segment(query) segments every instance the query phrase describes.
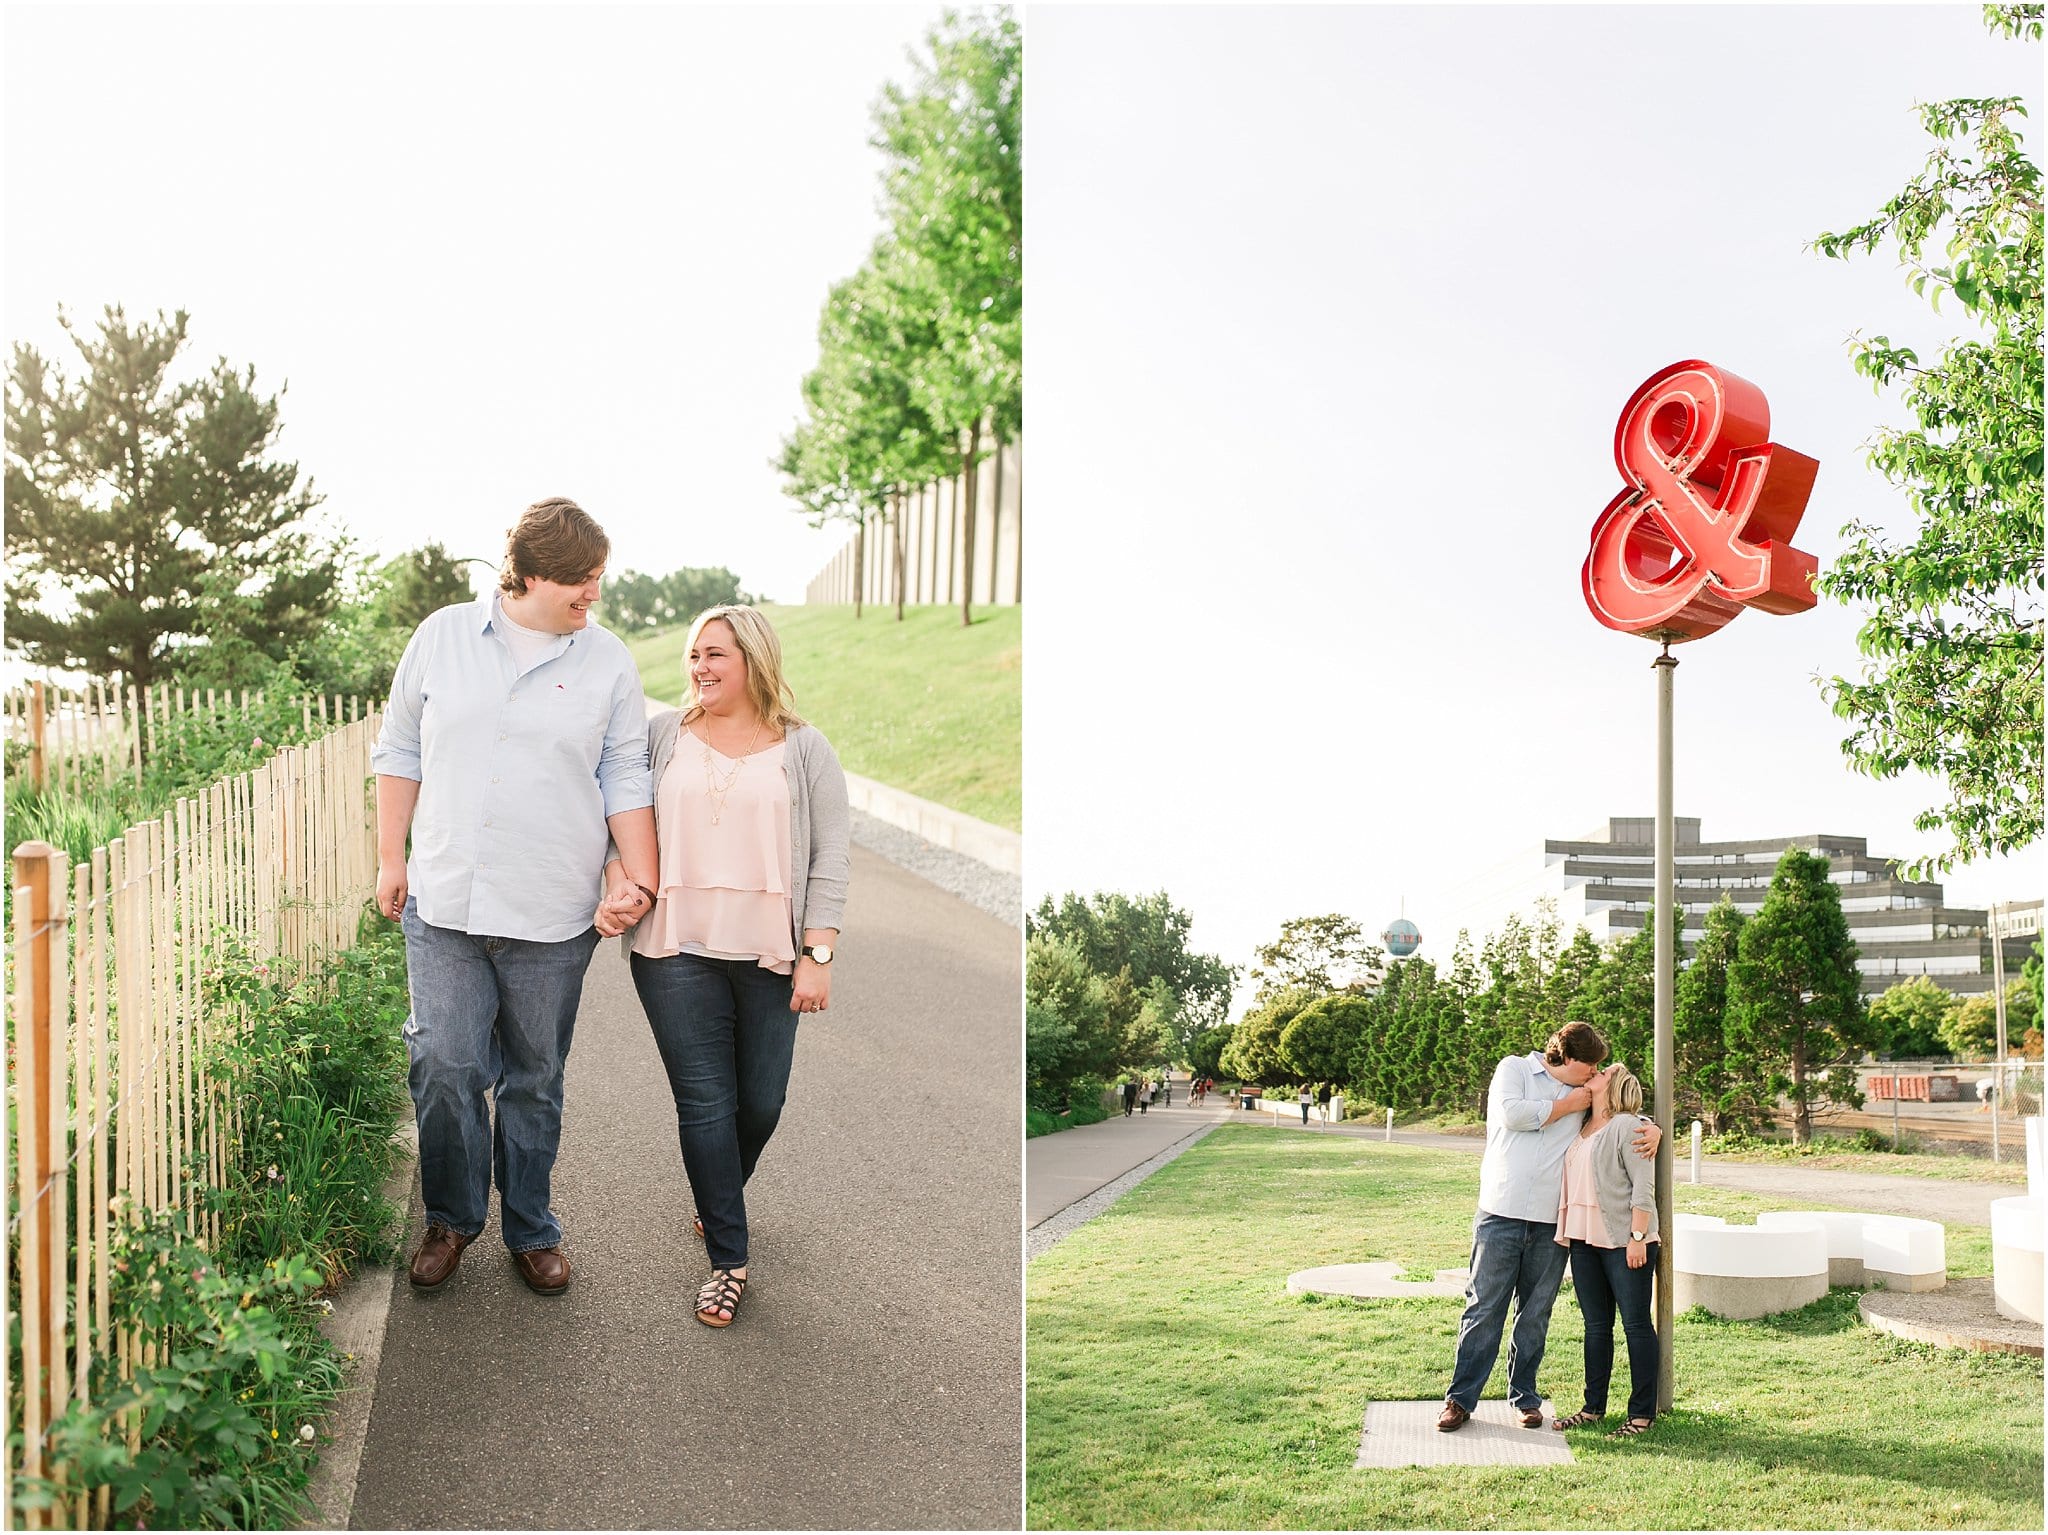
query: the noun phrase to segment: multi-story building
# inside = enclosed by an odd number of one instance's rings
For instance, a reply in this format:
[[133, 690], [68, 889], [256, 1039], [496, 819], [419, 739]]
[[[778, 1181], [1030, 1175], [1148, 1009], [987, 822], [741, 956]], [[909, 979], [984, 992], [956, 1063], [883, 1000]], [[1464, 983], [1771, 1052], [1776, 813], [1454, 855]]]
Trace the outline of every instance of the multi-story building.
[[[1675, 818], [1676, 897], [1682, 909], [1681, 938], [1688, 946], [1698, 939], [1705, 914], [1726, 894], [1746, 916], [1760, 908], [1779, 858], [1791, 846], [1826, 856], [1859, 957], [1865, 994], [1879, 993], [1901, 979], [1923, 974], [1958, 996], [1992, 989], [1990, 923], [1985, 909], [1950, 907], [1938, 881], [1902, 879], [1892, 859], [1868, 853], [1866, 838], [1821, 833], [1733, 842], [1702, 842], [1698, 818]], [[1582, 924], [1601, 943], [1639, 932], [1654, 901], [1654, 820], [1617, 817], [1586, 837], [1544, 842], [1541, 857], [1502, 867], [1468, 885], [1460, 895], [1456, 921], [1478, 940], [1515, 911], [1527, 916], [1541, 898], [1553, 901], [1565, 933]], [[2013, 903], [2002, 922], [2007, 976], [2016, 976], [2041, 929], [2042, 901]]]

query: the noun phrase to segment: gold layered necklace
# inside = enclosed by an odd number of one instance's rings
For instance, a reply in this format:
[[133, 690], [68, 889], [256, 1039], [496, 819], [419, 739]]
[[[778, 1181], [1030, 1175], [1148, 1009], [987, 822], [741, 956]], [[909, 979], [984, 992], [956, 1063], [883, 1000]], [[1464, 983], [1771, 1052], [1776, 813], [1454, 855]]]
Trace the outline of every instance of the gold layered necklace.
[[732, 767], [722, 777], [717, 762], [717, 754], [711, 743], [711, 728], [707, 714], [704, 725], [705, 733], [701, 741], [708, 796], [711, 802], [711, 825], [720, 824], [729, 793], [754, 750], [765, 727], [765, 720], [760, 720], [745, 752], [732, 761]]

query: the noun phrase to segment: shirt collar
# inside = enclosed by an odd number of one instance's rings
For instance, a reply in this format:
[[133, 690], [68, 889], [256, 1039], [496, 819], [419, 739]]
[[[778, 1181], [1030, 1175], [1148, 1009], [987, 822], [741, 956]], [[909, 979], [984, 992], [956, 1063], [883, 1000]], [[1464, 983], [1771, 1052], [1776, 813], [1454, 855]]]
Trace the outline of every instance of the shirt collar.
[[[498, 621], [502, 618], [502, 590], [492, 591], [488, 598], [480, 600], [478, 605], [482, 611], [482, 621], [479, 632], [486, 634], [492, 633]], [[573, 645], [578, 636], [575, 631], [567, 634], [546, 636], [546, 638], [563, 640]], [[504, 617], [504, 621], [509, 627], [514, 622]]]

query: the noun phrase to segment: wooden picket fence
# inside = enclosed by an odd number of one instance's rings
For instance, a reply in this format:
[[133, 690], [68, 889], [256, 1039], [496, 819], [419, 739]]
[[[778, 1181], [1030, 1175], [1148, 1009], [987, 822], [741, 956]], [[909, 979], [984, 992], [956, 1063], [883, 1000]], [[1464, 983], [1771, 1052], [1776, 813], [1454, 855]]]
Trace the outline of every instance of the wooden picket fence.
[[[9, 754], [8, 774], [61, 793], [93, 788], [127, 776], [141, 782], [146, 758], [154, 752], [159, 725], [177, 715], [217, 715], [266, 701], [261, 690], [191, 689], [166, 683], [125, 689], [97, 678], [77, 685], [50, 679], [33, 681], [0, 695], [0, 718], [8, 741], [22, 743], [26, 751]], [[365, 703], [358, 697], [304, 695], [295, 699], [308, 732], [318, 722], [353, 720], [363, 717]]]
[[[240, 1111], [207, 1076], [208, 1049], [239, 1021], [203, 1003], [202, 969], [218, 929], [237, 934], [260, 962], [282, 957], [303, 966], [351, 946], [377, 874], [370, 754], [382, 716], [372, 713], [177, 804], [77, 864], [44, 843], [24, 843], [14, 854], [12, 1070], [18, 1210], [0, 1258], [18, 1277], [23, 1445], [17, 1471], [45, 1477], [47, 1429], [72, 1400], [89, 1401], [96, 1361], [114, 1361], [123, 1377], [158, 1357], [161, 1341], [139, 1335], [112, 1315], [110, 1263], [126, 1218], [141, 1212], [184, 1209], [205, 1241], [218, 1240], [218, 1217], [204, 1212], [203, 1187], [232, 1177]], [[24, 1513], [25, 1527], [84, 1527], [109, 1518], [107, 1488], [95, 1500], [75, 1493], [44, 1513]]]

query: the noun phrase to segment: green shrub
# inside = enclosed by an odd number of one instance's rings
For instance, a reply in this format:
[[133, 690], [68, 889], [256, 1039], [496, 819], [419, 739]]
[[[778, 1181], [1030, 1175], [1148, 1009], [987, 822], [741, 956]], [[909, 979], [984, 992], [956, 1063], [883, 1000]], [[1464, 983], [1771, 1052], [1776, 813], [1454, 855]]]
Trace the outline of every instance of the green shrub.
[[[121, 1381], [108, 1359], [99, 1360], [92, 1402], [72, 1405], [51, 1427], [46, 1479], [14, 1478], [14, 1508], [49, 1508], [59, 1482], [68, 1494], [110, 1487], [117, 1522], [140, 1528], [247, 1528], [289, 1525], [309, 1511], [304, 1492], [316, 1454], [314, 1420], [340, 1392], [340, 1360], [318, 1331], [308, 1298], [320, 1279], [303, 1257], [295, 1254], [246, 1271], [233, 1269], [192, 1239], [181, 1212], [166, 1212], [132, 1225], [115, 1261], [114, 1315], [159, 1341], [158, 1360]], [[140, 1444], [129, 1448], [128, 1423], [139, 1422]]]

